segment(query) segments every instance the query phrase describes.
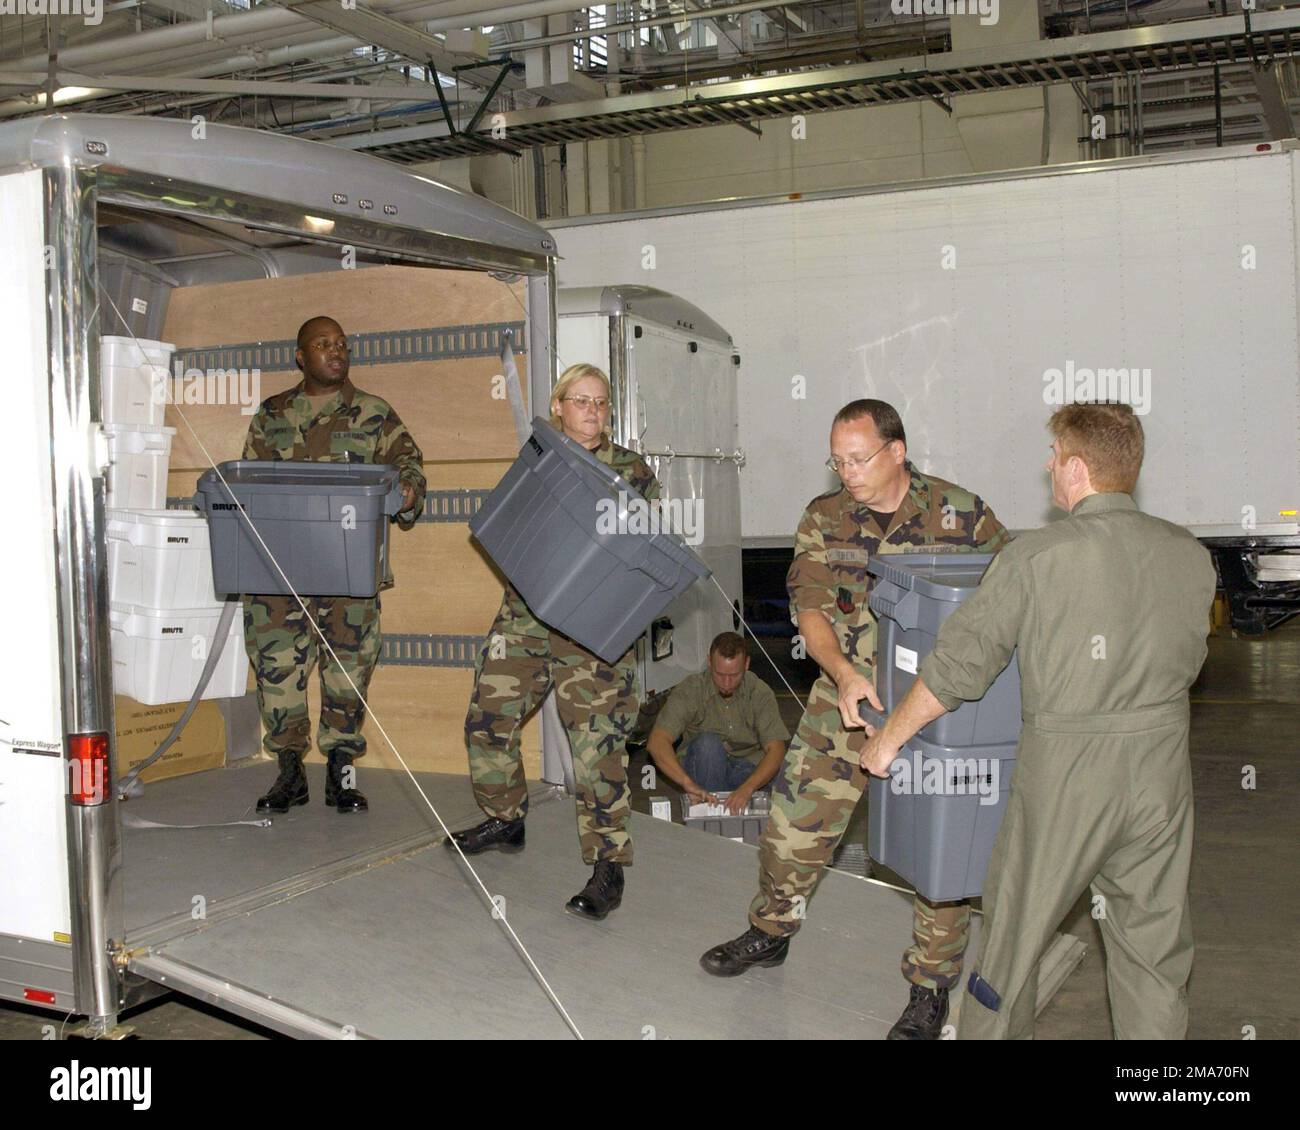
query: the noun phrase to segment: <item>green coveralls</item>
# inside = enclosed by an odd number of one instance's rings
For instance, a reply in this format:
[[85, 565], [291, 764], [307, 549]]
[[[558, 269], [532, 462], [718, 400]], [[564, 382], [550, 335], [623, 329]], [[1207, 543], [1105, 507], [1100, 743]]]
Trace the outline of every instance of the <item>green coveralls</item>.
[[1022, 681], [1022, 731], [1005, 815], [991, 858], [984, 890], [984, 930], [981, 956], [962, 1005], [958, 1032], [961, 1038], [1031, 1038], [1033, 1031], [1037, 965], [1058, 926], [1085, 889], [1091, 888], [1104, 944], [1113, 1024], [1117, 1038], [1181, 1039], [1187, 1030], [1186, 986], [1194, 954], [1186, 894], [1194, 823], [1188, 743], [1189, 690], [1203, 663], [1216, 575], [1208, 552], [1182, 527], [1141, 513], [1127, 493], [1098, 493], [1079, 501], [1069, 518], [1017, 537], [992, 563], [979, 589], [947, 620], [918, 675], [947, 709], [981, 697], [1017, 647]]

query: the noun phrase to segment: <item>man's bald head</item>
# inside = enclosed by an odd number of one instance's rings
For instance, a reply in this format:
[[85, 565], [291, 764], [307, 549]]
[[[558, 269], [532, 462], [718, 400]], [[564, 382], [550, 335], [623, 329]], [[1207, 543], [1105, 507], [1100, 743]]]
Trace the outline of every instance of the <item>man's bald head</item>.
[[349, 366], [349, 349], [346, 335], [337, 321], [327, 316], [316, 316], [303, 323], [297, 335], [296, 363], [304, 375], [304, 387], [308, 395], [320, 395], [337, 389], [347, 378]]
[[298, 348], [302, 348], [311, 333], [318, 333], [325, 330], [334, 330], [339, 334], [343, 334], [342, 328], [338, 322], [328, 316], [321, 315], [310, 318], [301, 325], [297, 333], [296, 342]]

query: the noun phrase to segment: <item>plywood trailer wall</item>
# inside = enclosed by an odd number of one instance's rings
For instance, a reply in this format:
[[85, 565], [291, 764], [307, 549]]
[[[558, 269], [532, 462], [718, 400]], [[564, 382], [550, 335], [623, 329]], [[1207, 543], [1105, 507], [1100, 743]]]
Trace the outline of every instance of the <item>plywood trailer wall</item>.
[[[357, 388], [387, 399], [421, 446], [430, 497], [423, 519], [407, 532], [393, 527], [390, 547], [396, 586], [382, 594], [382, 628], [388, 643], [372, 680], [368, 700], [408, 765], [416, 771], [468, 772], [462, 726], [472, 683], [472, 659], [499, 606], [504, 581], [470, 537], [465, 520], [436, 520], [439, 500], [493, 488], [520, 447], [508, 401], [503, 396], [495, 344], [503, 327], [512, 327], [521, 382], [527, 396], [527, 365], [522, 282], [510, 285], [480, 273], [401, 267], [384, 267], [181, 288], [171, 296], [164, 337], [177, 347], [176, 362], [192, 370], [247, 368], [261, 361], [257, 402], [298, 383], [290, 346], [300, 323], [322, 313], [336, 319], [355, 344], [349, 377]], [[208, 463], [240, 458], [252, 407], [214, 401], [215, 381], [200, 398], [194, 379], [174, 386], [181, 403], [168, 406], [166, 423], [175, 428], [167, 494], [172, 498], [190, 496]], [[397, 636], [458, 643], [456, 665], [398, 664]], [[371, 717], [365, 726], [369, 750], [359, 767], [401, 768]], [[534, 718], [522, 735], [526, 771], [535, 780], [540, 768], [538, 724]], [[318, 678], [313, 675], [309, 697], [314, 733], [319, 701]], [[415, 348], [423, 360], [401, 356]]]

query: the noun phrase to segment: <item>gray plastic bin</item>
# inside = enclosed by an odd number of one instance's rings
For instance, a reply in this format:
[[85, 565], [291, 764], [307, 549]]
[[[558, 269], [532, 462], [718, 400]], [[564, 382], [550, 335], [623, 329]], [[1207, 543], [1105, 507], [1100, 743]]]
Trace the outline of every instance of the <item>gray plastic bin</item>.
[[[919, 662], [932, 650], [941, 625], [977, 587], [993, 555], [964, 553], [917, 553], [882, 556], [869, 561], [868, 570], [877, 578], [869, 597], [869, 606], [878, 618], [876, 688], [887, 713], [896, 708], [915, 680]], [[918, 736], [935, 745], [956, 747], [1016, 743], [1020, 729], [1020, 678], [1016, 656], [979, 701], [966, 703], [924, 727]]]
[[150, 263], [124, 255], [105, 252], [98, 257], [99, 290], [100, 294], [99, 333], [106, 335], [131, 336], [150, 341], [161, 340], [170, 292], [179, 284], [177, 279]]
[[287, 594], [291, 592], [238, 511], [242, 508], [299, 595], [373, 597], [386, 571], [389, 520], [402, 506], [398, 468], [385, 465], [290, 461], [231, 461], [218, 465], [230, 491], [211, 469], [200, 477], [194, 504], [208, 516], [215, 591], [219, 594]]
[[[930, 901], [947, 901], [980, 895], [989, 858], [1005, 810], [1020, 729], [1020, 679], [1015, 655], [981, 700], [964, 704], [921, 729], [901, 754], [890, 780], [871, 778], [868, 850], [871, 857], [912, 883]], [[886, 712], [893, 712], [915, 680], [920, 663], [931, 651], [942, 624], [977, 587], [993, 555], [965, 553], [894, 554], [869, 561], [868, 569], [877, 579], [868, 601], [878, 620], [876, 686]], [[873, 726], [882, 720], [862, 703], [858, 710]]]
[[[869, 788], [868, 854], [909, 882], [927, 899], [936, 902], [978, 897], [982, 891], [991, 851], [1004, 815], [1016, 758], [1016, 744], [962, 748], [942, 747], [914, 737], [900, 753], [888, 780], [872, 776]], [[870, 710], [859, 708], [864, 718], [874, 722]]]
[[615, 662], [679, 594], [711, 572], [679, 538], [671, 533], [605, 532], [612, 514], [609, 501], [621, 498], [641, 506], [641, 497], [626, 481], [543, 419], [535, 418], [531, 435], [514, 463], [469, 523], [471, 532], [541, 620], [609, 663]]

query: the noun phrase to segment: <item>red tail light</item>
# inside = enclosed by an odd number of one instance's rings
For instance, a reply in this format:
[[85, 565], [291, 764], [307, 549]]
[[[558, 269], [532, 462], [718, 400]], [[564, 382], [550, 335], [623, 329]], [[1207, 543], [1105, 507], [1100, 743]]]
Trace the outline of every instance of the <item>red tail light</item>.
[[68, 735], [69, 798], [74, 805], [84, 806], [103, 804], [108, 798], [109, 764], [109, 741], [106, 732]]
[[56, 997], [54, 992], [29, 988], [24, 988], [24, 998], [29, 1001], [46, 1004], [52, 1004], [56, 1003]]

